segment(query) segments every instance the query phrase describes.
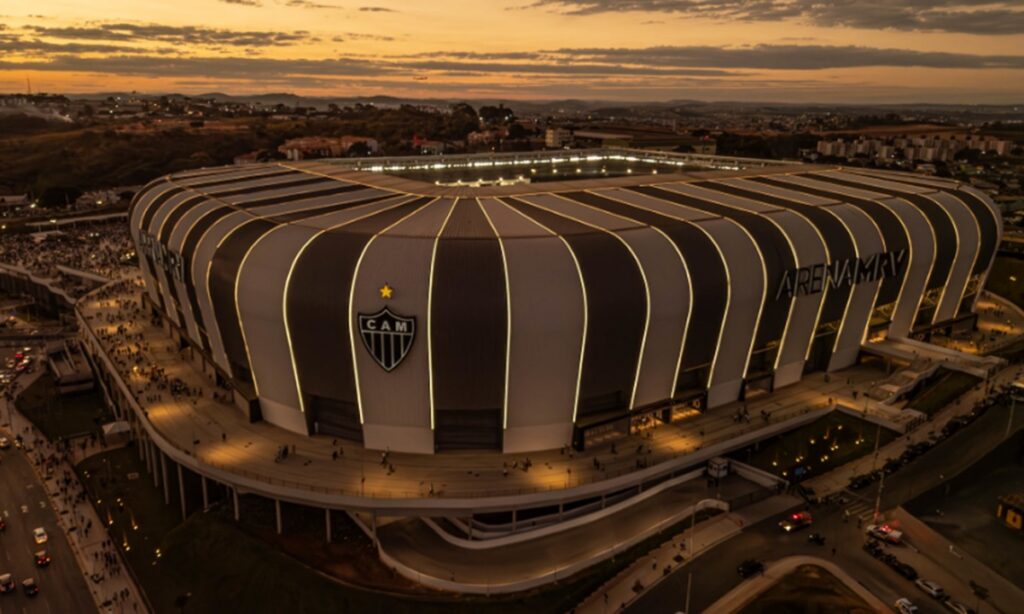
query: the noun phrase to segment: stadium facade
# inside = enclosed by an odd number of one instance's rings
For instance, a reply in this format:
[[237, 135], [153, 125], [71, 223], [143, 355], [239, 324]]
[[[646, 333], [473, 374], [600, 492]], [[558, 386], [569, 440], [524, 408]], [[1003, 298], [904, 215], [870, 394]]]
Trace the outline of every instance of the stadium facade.
[[[157, 179], [138, 194], [129, 215], [149, 302], [186, 346], [192, 346], [250, 416], [298, 433], [339, 435], [374, 449], [423, 453], [472, 448], [516, 453], [559, 448], [657, 411], [666, 420], [681, 406], [703, 410], [797, 382], [805, 372], [842, 369], [857, 361], [862, 344], [876, 336], [909, 337], [970, 320], [1002, 232], [1000, 213], [987, 195], [957, 182], [899, 173], [838, 167], [734, 164], [739, 170], [668, 170], [672, 156], [645, 159], [643, 153], [605, 152], [538, 156], [378, 160], [366, 168], [345, 160], [276, 163], [185, 172]], [[551, 181], [504, 181], [507, 170], [528, 176], [540, 166]], [[446, 182], [421, 180], [443, 170]], [[558, 181], [557, 170], [580, 179]]]

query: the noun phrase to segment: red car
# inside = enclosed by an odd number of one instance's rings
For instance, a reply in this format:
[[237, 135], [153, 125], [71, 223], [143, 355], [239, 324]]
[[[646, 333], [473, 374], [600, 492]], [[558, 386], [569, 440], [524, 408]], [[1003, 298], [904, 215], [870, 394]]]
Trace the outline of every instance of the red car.
[[49, 565], [51, 561], [51, 558], [45, 550], [41, 550], [34, 554], [35, 562], [38, 567], [45, 567]]
[[809, 526], [813, 523], [812, 515], [806, 511], [793, 513], [779, 523], [779, 527], [786, 532], [791, 532]]

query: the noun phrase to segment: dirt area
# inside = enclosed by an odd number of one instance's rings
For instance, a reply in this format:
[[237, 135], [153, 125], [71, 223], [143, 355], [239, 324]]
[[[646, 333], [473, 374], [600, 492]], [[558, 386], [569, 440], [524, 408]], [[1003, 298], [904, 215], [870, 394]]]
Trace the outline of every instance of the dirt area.
[[833, 613], [866, 614], [873, 612], [872, 608], [839, 580], [823, 568], [813, 565], [802, 565], [759, 596], [740, 610], [740, 614], [829, 614]]

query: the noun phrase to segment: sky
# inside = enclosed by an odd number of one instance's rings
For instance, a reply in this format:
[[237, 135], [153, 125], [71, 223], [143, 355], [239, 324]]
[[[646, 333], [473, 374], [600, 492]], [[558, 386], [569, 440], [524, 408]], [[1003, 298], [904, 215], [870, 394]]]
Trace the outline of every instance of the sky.
[[106, 92], [251, 94], [277, 92], [334, 97], [385, 95], [419, 98], [470, 99], [573, 99], [623, 101], [710, 100], [849, 103], [1024, 103], [1024, 1], [1015, 0], [318, 0], [0, 0], [0, 92], [44, 91], [66, 93]]

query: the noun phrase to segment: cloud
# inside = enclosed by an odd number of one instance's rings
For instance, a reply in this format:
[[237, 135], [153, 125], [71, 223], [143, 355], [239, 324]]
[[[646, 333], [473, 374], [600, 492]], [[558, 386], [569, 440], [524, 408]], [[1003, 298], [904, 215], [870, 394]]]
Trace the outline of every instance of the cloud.
[[566, 48], [549, 51], [550, 55], [568, 61], [583, 61], [617, 63], [655, 67], [677, 67], [732, 68], [775, 70], [813, 70], [862, 67], [915, 67], [993, 69], [997, 68], [1024, 69], [1024, 55], [978, 55], [948, 52], [933, 52], [852, 46], [794, 45], [775, 45], [765, 44], [738, 48], [703, 46], [665, 46], [642, 48]]
[[844, 27], [909, 31], [934, 31], [966, 33], [984, 35], [1015, 35], [1024, 32], [1024, 9], [1018, 0], [536, 0], [526, 8], [548, 7], [570, 15], [588, 15], [625, 12], [670, 13], [722, 21], [744, 21], [759, 22], [797, 19], [824, 27]]
[[314, 10], [342, 10], [345, 8], [340, 6], [315, 2], [308, 0], [288, 0], [285, 6]]
[[365, 6], [357, 8], [361, 12], [366, 12], [385, 13], [398, 12], [393, 9], [385, 7], [375, 6]]
[[332, 37], [331, 41], [338, 43], [346, 42], [348, 40], [367, 40], [387, 42], [396, 40], [391, 36], [372, 34], [350, 32], [346, 32], [339, 35]]
[[208, 28], [200, 26], [178, 26], [155, 24], [116, 23], [100, 23], [83, 26], [57, 27], [39, 26], [28, 26], [29, 30], [48, 38], [71, 40], [132, 41], [138, 42], [154, 41], [183, 46], [230, 46], [245, 47], [284, 46], [293, 45], [306, 41], [309, 37], [309, 33], [305, 31], [282, 32], [250, 31]]
[[221, 2], [227, 4], [241, 5], [245, 6], [258, 7], [263, 6], [259, 0], [218, 0]]

